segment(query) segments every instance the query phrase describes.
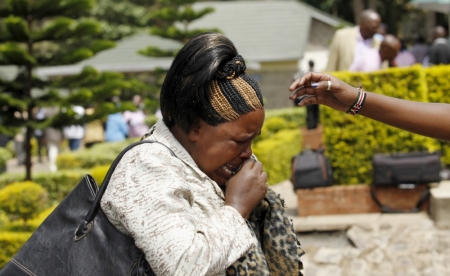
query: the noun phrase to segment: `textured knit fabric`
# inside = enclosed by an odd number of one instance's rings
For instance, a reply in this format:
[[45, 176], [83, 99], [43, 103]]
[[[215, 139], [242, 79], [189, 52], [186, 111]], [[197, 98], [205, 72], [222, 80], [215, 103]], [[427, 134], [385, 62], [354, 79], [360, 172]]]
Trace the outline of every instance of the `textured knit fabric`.
[[[142, 144], [126, 153], [117, 167], [106, 192], [101, 201], [101, 206], [110, 221], [122, 232], [133, 237], [137, 245], [145, 254], [148, 261], [156, 275], [227, 275], [260, 275], [286, 275], [298, 275], [288, 271], [298, 272], [300, 252], [290, 222], [286, 217], [279, 198], [270, 191], [271, 199], [257, 207], [259, 212], [254, 212], [246, 223], [237, 210], [232, 207], [224, 205], [224, 195], [219, 186], [199, 169], [189, 154], [173, 136], [161, 119], [152, 130], [152, 135], [144, 139], [155, 140], [169, 147], [178, 157], [173, 157], [167, 148], [159, 144]], [[260, 234], [255, 224], [259, 224], [265, 229], [271, 229], [276, 232], [273, 249], [263, 251], [272, 255], [268, 266], [261, 254]], [[286, 273], [272, 273], [272, 265], [282, 263]], [[269, 217], [273, 208], [272, 222], [275, 227], [264, 227], [264, 218]], [[277, 251], [280, 245], [290, 251], [280, 255]], [[251, 256], [257, 257], [257, 262], [248, 262]], [[235, 267], [243, 268], [237, 273], [232, 273]], [[285, 255], [293, 256], [281, 262]], [[286, 230], [291, 231], [291, 235], [286, 235]], [[267, 243], [272, 241], [266, 237]]]

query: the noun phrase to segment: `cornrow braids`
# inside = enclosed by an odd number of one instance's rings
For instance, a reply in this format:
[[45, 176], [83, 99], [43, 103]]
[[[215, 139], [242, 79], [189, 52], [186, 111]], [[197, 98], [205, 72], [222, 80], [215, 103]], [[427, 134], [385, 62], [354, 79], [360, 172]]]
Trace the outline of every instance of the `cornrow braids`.
[[[252, 78], [245, 74], [246, 67], [242, 56], [237, 55], [218, 70], [215, 76], [216, 79], [212, 81], [210, 86], [211, 94], [211, 98], [210, 99], [211, 105], [223, 120], [230, 121], [237, 119], [242, 115], [263, 108], [263, 99], [258, 85]], [[211, 121], [207, 123], [213, 124], [218, 122]]]
[[263, 107], [263, 102], [261, 92], [257, 83], [245, 74], [246, 66], [243, 58], [238, 53], [233, 43], [224, 35], [217, 33], [202, 33], [191, 38], [176, 56], [167, 74], [161, 89], [160, 104], [164, 122], [169, 129], [176, 125], [188, 134], [191, 129], [192, 125], [201, 119], [213, 126], [237, 119], [242, 115]]

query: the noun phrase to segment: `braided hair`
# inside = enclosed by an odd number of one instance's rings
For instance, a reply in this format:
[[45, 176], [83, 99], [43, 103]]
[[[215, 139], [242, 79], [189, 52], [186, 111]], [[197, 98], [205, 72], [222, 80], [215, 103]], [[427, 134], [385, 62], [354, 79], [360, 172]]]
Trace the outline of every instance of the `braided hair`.
[[233, 43], [222, 34], [214, 33], [202, 33], [191, 38], [185, 46], [178, 53], [165, 79], [161, 90], [160, 103], [164, 122], [169, 128], [175, 125], [180, 126], [187, 134], [190, 130], [192, 125], [200, 119], [214, 126], [236, 119], [243, 115], [263, 107], [263, 98], [257, 82], [245, 74], [246, 67], [243, 58], [239, 55]]

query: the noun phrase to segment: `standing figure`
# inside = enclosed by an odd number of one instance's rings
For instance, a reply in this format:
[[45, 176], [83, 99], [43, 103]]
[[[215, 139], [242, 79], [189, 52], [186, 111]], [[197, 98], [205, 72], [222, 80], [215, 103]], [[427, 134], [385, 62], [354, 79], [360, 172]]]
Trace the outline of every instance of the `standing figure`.
[[[68, 139], [69, 147], [71, 151], [75, 151], [79, 149], [81, 142], [84, 137], [85, 131], [85, 127], [81, 125], [72, 125], [65, 127], [63, 130], [65, 138]], [[79, 119], [84, 116], [85, 110], [82, 106], [73, 106], [72, 108], [77, 115], [76, 114], [76, 119]]]
[[127, 123], [129, 127], [128, 137], [141, 137], [147, 132], [149, 128], [145, 123], [146, 116], [144, 112], [143, 111], [143, 106], [142, 97], [139, 95], [135, 95], [133, 98], [133, 103], [138, 109], [134, 111], [126, 111], [122, 114], [124, 119]]
[[345, 71], [349, 69], [354, 61], [364, 54], [364, 48], [373, 48], [378, 49], [380, 45], [381, 41], [372, 38], [377, 32], [381, 23], [381, 18], [379, 14], [373, 10], [364, 10], [360, 16], [360, 25], [354, 27], [337, 30], [332, 40], [329, 51], [329, 57], [327, 66], [325, 70], [329, 72], [336, 71]]

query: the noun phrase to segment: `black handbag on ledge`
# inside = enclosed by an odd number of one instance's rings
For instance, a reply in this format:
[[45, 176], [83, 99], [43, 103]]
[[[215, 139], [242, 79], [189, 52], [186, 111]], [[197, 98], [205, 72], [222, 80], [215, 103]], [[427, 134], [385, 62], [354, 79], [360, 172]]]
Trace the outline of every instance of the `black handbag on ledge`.
[[[0, 276], [24, 276], [37, 275], [46, 276], [53, 275], [94, 276], [131, 275], [136, 276], [155, 275], [141, 250], [136, 247], [133, 239], [117, 230], [109, 221], [100, 207], [100, 201], [107, 187], [115, 168], [124, 154], [130, 149], [143, 143], [159, 143], [155, 141], [146, 140], [132, 144], [121, 152], [111, 166], [99, 191], [96, 182], [90, 175], [86, 175], [73, 190], [57, 207], [37, 229], [14, 257], [0, 271]], [[176, 155], [169, 149], [172, 155]]]
[[[428, 197], [429, 193], [428, 184], [441, 181], [440, 174], [441, 169], [440, 154], [437, 152], [432, 153], [424, 152], [413, 152], [411, 153], [381, 154], [375, 154], [372, 159], [373, 169], [373, 183], [371, 186], [371, 194], [376, 204], [380, 206], [382, 212], [389, 213], [412, 212], [419, 212], [422, 205]], [[408, 211], [398, 210], [393, 209], [381, 203], [376, 195], [375, 191], [376, 187], [389, 186], [397, 186], [401, 189], [413, 189], [418, 185], [427, 185], [427, 189], [422, 194], [414, 208]]]

